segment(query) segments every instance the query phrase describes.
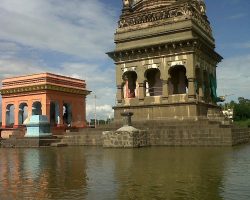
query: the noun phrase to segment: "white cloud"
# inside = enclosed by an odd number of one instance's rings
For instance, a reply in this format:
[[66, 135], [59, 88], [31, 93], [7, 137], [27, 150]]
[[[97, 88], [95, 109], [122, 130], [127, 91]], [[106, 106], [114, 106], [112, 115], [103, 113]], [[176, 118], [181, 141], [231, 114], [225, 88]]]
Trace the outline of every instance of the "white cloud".
[[23, 45], [41, 49], [48, 49], [80, 57], [85, 59], [98, 58], [104, 58], [104, 52], [108, 50], [112, 45], [113, 41], [113, 32], [115, 28], [114, 14], [112, 9], [103, 4], [98, 0], [32, 0], [0, 0], [0, 22], [1, 26], [0, 33], [0, 38], [3, 40], [13, 41]]
[[96, 111], [96, 115], [97, 119], [103, 119], [105, 120], [109, 118], [113, 118], [114, 113], [111, 105], [106, 105], [108, 104], [102, 105], [96, 105], [96, 109], [95, 110], [95, 105], [93, 104], [88, 104], [86, 108], [86, 113], [88, 121], [90, 119], [94, 119], [95, 117], [95, 113]]
[[248, 16], [248, 14], [246, 13], [238, 13], [233, 15], [232, 15], [228, 17], [228, 19], [235, 20], [244, 18]]
[[250, 86], [250, 70], [249, 72], [250, 64], [250, 54], [246, 54], [248, 55], [243, 55], [226, 59], [221, 63], [217, 69], [218, 89], [218, 94], [220, 95], [224, 95], [235, 94], [228, 99], [228, 100], [232, 99], [236, 99], [241, 96], [245, 97], [246, 98], [250, 98], [250, 94], [249, 90]]
[[[83, 79], [87, 80], [87, 86], [98, 98], [98, 107], [102, 108], [99, 116], [106, 116], [112, 113], [111, 105], [114, 103], [115, 95], [115, 74], [114, 67], [111, 63], [104, 67], [105, 63], [109, 60], [105, 52], [113, 48], [113, 35], [116, 25], [116, 19], [114, 9], [106, 4], [99, 0], [23, 0], [0, 0], [0, 80], [7, 77], [29, 74], [44, 72], [51, 72]], [[55, 54], [55, 57], [51, 59], [56, 61], [57, 66], [56, 69], [47, 54], [51, 52]], [[88, 107], [93, 107], [91, 97], [87, 99]], [[63, 56], [62, 61], [56, 57], [61, 52]], [[46, 55], [41, 55], [44, 51]], [[108, 110], [106, 105], [110, 105]]]
[[239, 48], [243, 48], [248, 49], [250, 48], [250, 41], [243, 43], [239, 43], [235, 45]]

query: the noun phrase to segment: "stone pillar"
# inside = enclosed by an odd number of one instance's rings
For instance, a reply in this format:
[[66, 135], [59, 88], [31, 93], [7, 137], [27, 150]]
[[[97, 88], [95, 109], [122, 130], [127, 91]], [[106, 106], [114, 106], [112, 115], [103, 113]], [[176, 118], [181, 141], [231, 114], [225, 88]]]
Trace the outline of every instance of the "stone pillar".
[[117, 85], [117, 92], [116, 96], [117, 102], [118, 104], [122, 103], [122, 97], [123, 99], [122, 95], [122, 91], [123, 89], [122, 85]]
[[5, 128], [6, 126], [6, 116], [7, 112], [6, 107], [3, 103], [2, 105], [2, 127]]
[[14, 128], [17, 128], [19, 125], [19, 107], [17, 103], [15, 103], [14, 106]]
[[58, 122], [58, 126], [63, 126], [63, 101], [59, 101], [59, 115]]
[[42, 115], [46, 115], [47, 116], [49, 121], [50, 121], [50, 101], [46, 101], [42, 102]]
[[204, 81], [203, 75], [202, 71], [203, 73], [202, 69], [200, 73], [199, 83], [198, 87], [200, 100], [202, 100], [203, 102], [204, 98], [203, 83]]
[[29, 101], [28, 104], [28, 117], [32, 116], [33, 105], [32, 107], [33, 104], [32, 101]]
[[168, 79], [163, 79], [162, 84], [163, 84], [162, 91], [163, 89], [162, 94], [162, 98], [163, 100], [167, 100], [169, 95], [168, 86]]
[[142, 83], [139, 83], [139, 99], [140, 101], [144, 101], [145, 95], [145, 86], [144, 82], [140, 82]]
[[131, 119], [133, 115], [133, 113], [131, 112], [123, 112], [124, 113], [121, 113], [122, 118], [123, 116], [123, 126], [132, 126], [132, 119]]
[[188, 78], [188, 98], [192, 100], [196, 98], [195, 83], [195, 78]]

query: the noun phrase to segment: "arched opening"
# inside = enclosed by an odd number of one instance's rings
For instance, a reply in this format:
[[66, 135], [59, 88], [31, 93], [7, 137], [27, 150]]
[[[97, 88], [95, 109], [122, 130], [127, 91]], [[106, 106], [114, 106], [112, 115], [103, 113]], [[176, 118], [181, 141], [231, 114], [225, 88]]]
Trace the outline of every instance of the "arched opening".
[[14, 125], [14, 112], [15, 108], [13, 104], [10, 104], [6, 106], [6, 126], [11, 127], [15, 126]]
[[34, 102], [32, 105], [32, 115], [42, 115], [42, 107], [41, 102]]
[[203, 88], [205, 101], [208, 102], [209, 100], [210, 93], [209, 80], [209, 76], [207, 71], [205, 69], [203, 72]]
[[202, 83], [201, 78], [202, 74], [200, 68], [196, 68], [195, 71], [195, 78], [196, 76], [195, 83], [195, 88], [196, 94], [201, 95], [200, 92], [200, 88], [202, 88]]
[[153, 68], [152, 69], [148, 69], [145, 73], [145, 77], [147, 81], [146, 82], [146, 96], [161, 96], [162, 94], [162, 80], [160, 78], [161, 74], [159, 69]]
[[22, 125], [28, 116], [28, 107], [27, 103], [21, 103], [19, 106], [18, 120], [18, 124], [21, 125]]
[[50, 105], [50, 122], [51, 126], [57, 126], [55, 125], [59, 124], [60, 119], [59, 118], [59, 104], [56, 102], [51, 102]]
[[123, 85], [123, 97], [126, 98], [135, 98], [137, 95], [137, 76], [136, 72], [132, 71], [127, 71], [129, 72], [125, 72], [123, 75], [124, 84]]
[[188, 89], [188, 80], [186, 74], [186, 70], [185, 66], [181, 65], [177, 65], [172, 67], [169, 69], [170, 80], [169, 78], [169, 93], [170, 95], [179, 94], [186, 94]]
[[210, 94], [213, 102], [216, 103], [218, 101], [217, 92], [217, 82], [216, 77], [212, 74], [209, 75], [210, 87]]
[[72, 120], [72, 109], [70, 104], [66, 103], [64, 103], [63, 106], [63, 124], [68, 125], [66, 126], [71, 126]]

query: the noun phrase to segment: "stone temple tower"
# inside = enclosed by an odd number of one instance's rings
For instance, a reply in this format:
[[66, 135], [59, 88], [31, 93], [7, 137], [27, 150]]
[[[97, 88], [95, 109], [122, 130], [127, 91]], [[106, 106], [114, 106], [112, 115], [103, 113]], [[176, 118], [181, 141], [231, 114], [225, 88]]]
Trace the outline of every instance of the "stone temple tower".
[[134, 120], [154, 120], [196, 118], [205, 118], [218, 111], [217, 101], [219, 100], [216, 93], [216, 70], [217, 64], [223, 59], [215, 50], [215, 43], [209, 21], [206, 15], [206, 7], [203, 0], [124, 0], [122, 12], [115, 35], [115, 41], [116, 47], [114, 51], [107, 54], [114, 60], [116, 67], [117, 103], [114, 108], [116, 121], [120, 119], [120, 113], [126, 110], [130, 111], [134, 113]]

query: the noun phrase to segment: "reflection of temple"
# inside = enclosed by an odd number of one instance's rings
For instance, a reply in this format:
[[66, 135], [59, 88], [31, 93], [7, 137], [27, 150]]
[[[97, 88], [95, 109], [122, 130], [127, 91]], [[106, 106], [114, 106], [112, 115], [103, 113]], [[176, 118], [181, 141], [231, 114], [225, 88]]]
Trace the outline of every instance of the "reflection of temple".
[[116, 49], [108, 54], [116, 63], [117, 103], [115, 107], [115, 119], [120, 119], [120, 113], [126, 109], [134, 112], [135, 120], [142, 119], [160, 119], [177, 117], [182, 118], [199, 117], [197, 116], [207, 117], [208, 113], [212, 112], [216, 113], [218, 108], [216, 104], [218, 100], [216, 92], [216, 65], [221, 61], [222, 57], [215, 52], [215, 44], [210, 25], [206, 15], [205, 5], [203, 1], [199, 0], [143, 0], [139, 1], [124, 1], [124, 5], [115, 37]]
[[84, 127], [86, 124], [85, 98], [90, 93], [86, 89], [86, 85], [85, 81], [73, 78], [53, 74], [47, 73], [38, 74], [11, 78], [3, 80], [1, 92], [2, 96], [2, 127], [17, 127], [22, 125], [26, 118], [32, 115], [47, 115], [48, 118], [52, 126], [63, 126]]
[[122, 200], [133, 199], [187, 199], [218, 200], [223, 199], [221, 196], [221, 189], [223, 186], [226, 170], [225, 166], [228, 149], [184, 148], [175, 148], [158, 148], [144, 149], [139, 151], [131, 150], [118, 150], [109, 152], [109, 156], [115, 161], [115, 177], [119, 185], [116, 199]]
[[57, 149], [34, 149], [14, 150], [6, 149], [1, 149], [0, 154], [1, 159], [0, 164], [0, 199], [35, 199], [39, 200], [50, 199], [69, 199], [73, 196], [78, 199], [84, 198], [86, 194], [85, 189], [87, 185], [86, 178], [86, 162], [82, 149], [76, 148], [55, 150]]

